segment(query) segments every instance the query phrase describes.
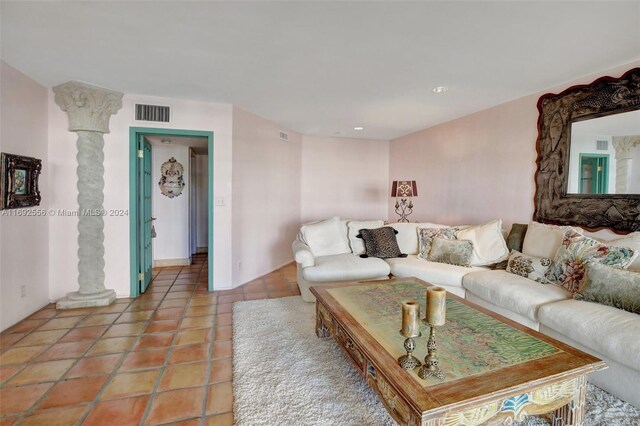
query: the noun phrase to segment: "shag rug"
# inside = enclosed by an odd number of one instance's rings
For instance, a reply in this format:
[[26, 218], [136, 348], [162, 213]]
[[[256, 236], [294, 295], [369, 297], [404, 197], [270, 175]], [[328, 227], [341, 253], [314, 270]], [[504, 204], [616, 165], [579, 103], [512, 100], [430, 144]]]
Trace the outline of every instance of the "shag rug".
[[[233, 305], [233, 384], [235, 421], [238, 426], [315, 425], [396, 425], [374, 393], [350, 364], [332, 338], [320, 339], [315, 336], [315, 306], [297, 297], [239, 302]], [[640, 413], [632, 406], [589, 384], [587, 395], [586, 426], [636, 426], [640, 424]], [[529, 417], [520, 425], [535, 426], [548, 424], [543, 418]]]

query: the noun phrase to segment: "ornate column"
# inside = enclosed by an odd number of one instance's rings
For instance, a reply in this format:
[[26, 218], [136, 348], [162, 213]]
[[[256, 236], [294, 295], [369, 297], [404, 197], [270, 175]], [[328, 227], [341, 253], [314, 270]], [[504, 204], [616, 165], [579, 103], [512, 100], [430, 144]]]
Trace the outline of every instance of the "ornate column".
[[615, 136], [611, 139], [615, 150], [616, 166], [616, 181], [615, 194], [627, 194], [628, 192], [629, 171], [632, 155], [631, 151], [633, 147], [640, 145], [640, 135], [638, 136]]
[[104, 288], [104, 223], [103, 219], [104, 159], [103, 148], [104, 144], [103, 133], [109, 133], [109, 123], [110, 115], [114, 114], [121, 108], [123, 94], [78, 82], [72, 81], [53, 88], [56, 104], [69, 115], [69, 131], [77, 133], [77, 174], [78, 202], [79, 206], [78, 217], [78, 249], [79, 291], [68, 293], [66, 297], [58, 301], [56, 307], [60, 309], [67, 309], [108, 305], [116, 299], [115, 291]]

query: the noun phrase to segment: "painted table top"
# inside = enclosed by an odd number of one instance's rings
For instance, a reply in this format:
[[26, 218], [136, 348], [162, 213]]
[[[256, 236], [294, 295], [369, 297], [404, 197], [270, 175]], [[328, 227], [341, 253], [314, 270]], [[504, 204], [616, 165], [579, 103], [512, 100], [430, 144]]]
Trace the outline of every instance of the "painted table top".
[[[421, 386], [426, 387], [496, 371], [522, 363], [550, 356], [563, 351], [552, 345], [469, 306], [451, 297], [447, 297], [446, 324], [435, 331], [438, 348], [437, 355], [445, 377], [443, 381], [435, 378], [421, 379], [417, 376], [417, 368], [408, 374]], [[364, 284], [362, 285], [328, 289], [327, 291], [389, 354], [396, 358], [404, 354], [403, 343], [405, 338], [398, 333], [401, 327], [401, 302], [409, 300], [417, 300], [421, 306], [421, 317], [424, 317], [426, 287], [418, 282], [409, 281], [403, 282], [384, 283], [377, 285]], [[421, 326], [422, 337], [415, 338], [416, 344], [415, 356], [422, 360], [426, 354], [429, 327], [424, 322]]]

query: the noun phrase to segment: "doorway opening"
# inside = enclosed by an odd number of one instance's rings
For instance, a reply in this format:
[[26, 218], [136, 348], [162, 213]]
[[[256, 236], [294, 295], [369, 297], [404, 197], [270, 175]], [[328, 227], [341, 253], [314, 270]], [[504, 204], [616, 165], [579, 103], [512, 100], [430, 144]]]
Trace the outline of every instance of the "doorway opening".
[[208, 289], [213, 291], [213, 132], [185, 130], [132, 127], [130, 131], [130, 239], [131, 261], [131, 297], [136, 297], [145, 291], [151, 279], [153, 267], [189, 265], [197, 254], [207, 253]]
[[608, 194], [608, 182], [609, 170], [608, 166], [609, 162], [609, 155], [605, 154], [580, 154], [580, 160], [579, 193], [584, 194]]

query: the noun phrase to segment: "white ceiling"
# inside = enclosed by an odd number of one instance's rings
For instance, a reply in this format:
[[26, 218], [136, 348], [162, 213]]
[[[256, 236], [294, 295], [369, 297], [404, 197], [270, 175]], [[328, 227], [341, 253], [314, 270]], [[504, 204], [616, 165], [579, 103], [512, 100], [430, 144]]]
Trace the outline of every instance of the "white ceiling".
[[[234, 104], [298, 132], [313, 135], [390, 139], [620, 65], [640, 60], [640, 1], [467, 2], [188, 2], [21, 2], [1, 1], [1, 59], [48, 87], [70, 80], [79, 80], [128, 93]], [[444, 84], [450, 91], [437, 96], [431, 89]], [[353, 126], [365, 126], [365, 131], [355, 132]]]

